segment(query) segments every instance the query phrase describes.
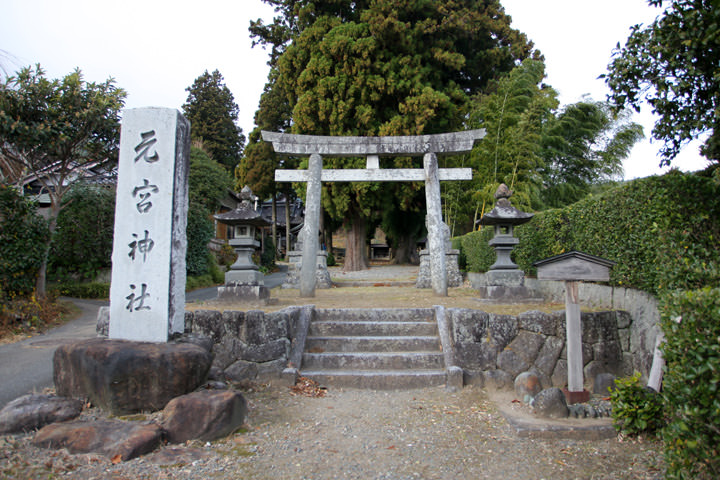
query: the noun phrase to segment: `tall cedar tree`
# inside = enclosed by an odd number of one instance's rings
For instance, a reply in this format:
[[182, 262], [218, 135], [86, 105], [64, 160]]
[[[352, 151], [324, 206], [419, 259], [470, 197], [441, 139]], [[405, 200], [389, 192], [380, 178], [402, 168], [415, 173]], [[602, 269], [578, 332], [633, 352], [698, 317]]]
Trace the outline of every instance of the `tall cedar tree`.
[[[85, 82], [79, 69], [59, 80], [49, 80], [39, 65], [34, 68], [26, 67], [0, 85], [0, 156], [6, 162], [19, 166], [19, 170], [34, 174], [50, 198], [51, 204], [48, 222], [51, 235], [55, 230], [59, 213], [63, 205], [63, 199], [75, 182], [81, 180], [86, 167], [97, 162], [111, 166], [117, 162], [120, 126], [119, 114], [124, 102], [125, 92], [115, 86], [112, 78], [101, 84]], [[46, 278], [49, 244], [45, 245], [45, 255], [37, 277], [36, 290], [39, 297], [45, 297]]]
[[223, 77], [217, 69], [210, 74], [207, 70], [196, 79], [192, 85], [185, 90], [189, 92], [186, 102], [182, 107], [185, 115], [191, 123], [191, 138], [202, 142], [204, 148], [214, 160], [224, 166], [228, 171], [232, 172], [239, 162], [242, 155], [245, 138], [241, 129], [237, 124], [239, 109], [232, 94], [225, 84]]
[[[257, 42], [274, 46], [270, 62], [278, 67], [277, 81], [292, 109], [292, 132], [301, 134], [374, 136], [379, 135], [421, 135], [462, 129], [469, 96], [481, 91], [490, 80], [512, 69], [516, 62], [528, 56], [533, 48], [525, 36], [510, 27], [510, 20], [497, 0], [451, 0], [440, 2], [421, 0], [320, 1], [266, 0], [282, 14], [269, 27], [257, 22], [251, 26]], [[323, 207], [333, 220], [344, 220], [348, 234], [345, 270], [365, 269], [366, 223], [395, 209], [411, 212], [424, 203], [422, 184], [327, 183], [323, 185]], [[325, 158], [325, 168], [363, 168], [365, 159]], [[420, 167], [419, 159], [395, 158], [384, 161], [383, 167]]]

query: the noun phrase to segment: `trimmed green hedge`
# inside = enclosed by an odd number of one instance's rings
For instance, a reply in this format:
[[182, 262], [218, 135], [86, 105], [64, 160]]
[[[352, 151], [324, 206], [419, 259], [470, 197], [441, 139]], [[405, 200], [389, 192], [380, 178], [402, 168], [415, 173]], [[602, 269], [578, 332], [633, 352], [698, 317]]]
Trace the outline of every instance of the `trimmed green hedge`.
[[[635, 180], [596, 196], [591, 196], [565, 208], [548, 210], [537, 214], [529, 223], [516, 228], [515, 234], [521, 242], [513, 251], [513, 260], [529, 275], [536, 274], [532, 264], [539, 260], [572, 250], [577, 250], [618, 262], [612, 271], [611, 284], [636, 288], [656, 294], [667, 289], [699, 288], [706, 285], [719, 283], [720, 235], [720, 186], [710, 178], [695, 174], [685, 174], [674, 171], [665, 175]], [[492, 236], [492, 228], [484, 228], [454, 240], [466, 257], [468, 271], [483, 272], [495, 261], [495, 253], [487, 243]]]
[[664, 442], [667, 478], [720, 479], [720, 288], [707, 287], [699, 290], [677, 291], [664, 295], [662, 299], [662, 327], [666, 337], [663, 354], [667, 363], [662, 392], [668, 419], [662, 434]]

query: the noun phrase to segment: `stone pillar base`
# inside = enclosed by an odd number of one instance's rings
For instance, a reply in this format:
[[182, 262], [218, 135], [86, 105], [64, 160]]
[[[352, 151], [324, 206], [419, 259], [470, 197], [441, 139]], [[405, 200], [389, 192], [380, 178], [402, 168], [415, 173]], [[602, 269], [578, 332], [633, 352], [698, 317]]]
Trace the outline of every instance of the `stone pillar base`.
[[568, 405], [579, 403], [586, 403], [590, 398], [590, 392], [584, 388], [582, 391], [570, 391], [566, 388], [563, 388], [562, 391], [565, 396]]
[[[446, 270], [448, 283], [448, 287], [458, 287], [462, 285], [463, 281], [463, 277], [459, 270], [458, 258], [459, 250], [449, 250], [446, 254]], [[416, 288], [432, 288], [430, 263], [430, 259], [428, 250], [422, 250], [419, 255], [420, 257], [420, 266], [418, 276], [416, 283]]]
[[[282, 285], [282, 288], [299, 288], [300, 284], [300, 275], [302, 256], [302, 252], [298, 251], [292, 251], [288, 253], [289, 265], [285, 281]], [[325, 289], [332, 287], [332, 283], [327, 266], [327, 251], [321, 250], [317, 252], [316, 284], [316, 288]]]
[[257, 270], [251, 270], [230, 270], [225, 273], [225, 286], [236, 285], [264, 285], [264, 275]]
[[270, 294], [270, 290], [263, 285], [255, 285], [238, 284], [234, 285], [227, 285], [218, 287], [218, 293], [217, 300], [223, 302], [239, 302], [260, 303], [266, 305], [271, 303]]

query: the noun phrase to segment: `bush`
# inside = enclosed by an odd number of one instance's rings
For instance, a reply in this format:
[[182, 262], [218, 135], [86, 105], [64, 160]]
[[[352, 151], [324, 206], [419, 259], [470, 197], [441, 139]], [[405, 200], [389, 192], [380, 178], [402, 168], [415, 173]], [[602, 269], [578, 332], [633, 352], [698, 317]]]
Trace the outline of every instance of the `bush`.
[[214, 225], [207, 210], [201, 206], [195, 205], [190, 205], [188, 212], [186, 232], [187, 236], [186, 269], [188, 276], [198, 276], [208, 274], [210, 266], [208, 253], [209, 251], [208, 244], [215, 234]]
[[22, 197], [14, 187], [7, 185], [0, 185], [0, 304], [10, 300], [16, 296], [26, 296], [33, 292], [38, 271], [45, 255], [49, 234], [47, 222], [36, 213], [36, 206]]
[[691, 478], [710, 479], [720, 478], [720, 288], [705, 287], [697, 290], [672, 292], [662, 297], [662, 327], [667, 340], [662, 348], [667, 365], [663, 383], [663, 396], [669, 418], [663, 433], [668, 478]]
[[616, 388], [611, 392], [610, 397], [612, 405], [612, 412], [613, 424], [617, 431], [626, 435], [637, 435], [645, 433], [654, 435], [663, 425], [663, 408], [662, 397], [651, 388], [642, 386], [640, 381], [641, 375], [637, 371], [633, 376], [625, 378], [615, 379]]
[[238, 256], [233, 247], [228, 244], [230, 243], [224, 243], [221, 248], [217, 255], [217, 259], [219, 264], [224, 266], [228, 266], [232, 265], [236, 261]]
[[57, 219], [57, 227], [53, 235], [50, 251], [48, 269], [51, 278], [62, 280], [69, 276], [90, 280], [96, 277], [99, 270], [110, 267], [112, 253], [115, 205], [115, 188], [95, 185], [77, 184], [63, 198], [63, 207]]
[[276, 251], [274, 243], [271, 236], [265, 239], [264, 252], [263, 250], [260, 256], [260, 267], [262, 267], [267, 271], [272, 271], [276, 266], [275, 259], [276, 261]]

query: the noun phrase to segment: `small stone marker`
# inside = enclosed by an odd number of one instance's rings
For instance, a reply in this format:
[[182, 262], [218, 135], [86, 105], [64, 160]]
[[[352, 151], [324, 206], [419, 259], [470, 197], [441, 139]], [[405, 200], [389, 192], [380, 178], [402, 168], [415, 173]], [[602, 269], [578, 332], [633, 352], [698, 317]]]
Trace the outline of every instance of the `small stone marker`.
[[171, 334], [184, 331], [184, 315], [186, 270], [185, 259], [187, 246], [186, 233], [188, 198], [188, 177], [190, 124], [176, 109], [155, 108], [124, 109], [122, 122], [111, 279], [109, 338], [139, 341], [166, 342]]
[[610, 269], [616, 262], [576, 251], [566, 253], [533, 263], [537, 268], [537, 279], [542, 280], [560, 280], [565, 281], [566, 293], [566, 333], [568, 372], [568, 387], [566, 395], [569, 404], [586, 402], [589, 398], [589, 392], [583, 388], [582, 334], [578, 287], [578, 281], [610, 281]]

